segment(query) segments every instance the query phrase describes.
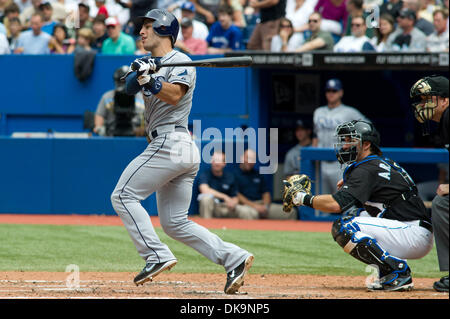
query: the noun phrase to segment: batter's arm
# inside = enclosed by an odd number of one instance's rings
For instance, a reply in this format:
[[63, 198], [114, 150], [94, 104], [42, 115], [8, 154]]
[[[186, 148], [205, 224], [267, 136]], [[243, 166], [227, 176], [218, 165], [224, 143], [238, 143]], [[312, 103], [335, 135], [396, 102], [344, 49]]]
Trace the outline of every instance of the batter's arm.
[[125, 89], [127, 94], [130, 95], [134, 95], [138, 93], [141, 89], [141, 87], [138, 82], [137, 79], [137, 74], [135, 73], [131, 73], [126, 79], [126, 84]]
[[176, 106], [182, 98], [186, 93], [188, 89], [186, 85], [179, 83], [160, 82], [162, 83], [162, 87], [161, 91], [157, 94], [155, 96], [159, 99], [169, 104]]

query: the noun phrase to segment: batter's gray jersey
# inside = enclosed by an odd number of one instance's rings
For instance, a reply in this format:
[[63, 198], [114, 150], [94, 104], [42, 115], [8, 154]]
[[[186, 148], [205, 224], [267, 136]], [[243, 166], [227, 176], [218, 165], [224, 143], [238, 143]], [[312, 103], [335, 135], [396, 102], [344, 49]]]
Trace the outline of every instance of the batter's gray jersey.
[[[147, 126], [146, 128], [149, 135], [158, 126], [174, 124], [176, 126], [182, 126], [187, 128], [188, 124], [188, 119], [192, 104], [193, 93], [195, 88], [196, 78], [196, 71], [194, 67], [163, 67], [153, 76], [157, 78], [162, 82], [185, 84], [188, 88], [187, 92], [176, 106], [171, 106], [152, 95], [150, 91], [143, 89], [144, 99], [146, 107], [144, 115]], [[161, 59], [161, 63], [192, 61], [189, 57], [183, 53], [173, 50]]]
[[335, 130], [338, 125], [348, 121], [361, 119], [367, 121], [369, 121], [365, 116], [356, 109], [346, 105], [342, 104], [339, 106], [334, 108], [330, 108], [327, 106], [322, 106], [316, 109], [313, 116], [314, 127], [314, 131], [316, 136], [318, 140], [318, 147], [325, 148], [333, 148], [335, 143], [336, 143]]

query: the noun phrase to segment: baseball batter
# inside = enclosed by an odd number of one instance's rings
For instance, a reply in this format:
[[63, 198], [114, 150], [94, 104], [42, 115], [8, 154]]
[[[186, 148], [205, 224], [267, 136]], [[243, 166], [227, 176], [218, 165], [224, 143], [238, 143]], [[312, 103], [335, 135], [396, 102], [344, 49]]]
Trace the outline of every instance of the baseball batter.
[[417, 189], [413, 181], [406, 171], [393, 161], [383, 157], [379, 146], [380, 138], [372, 123], [355, 120], [340, 125], [335, 129], [338, 141], [335, 145], [336, 154], [340, 163], [348, 165], [339, 184], [339, 189], [336, 193], [313, 196], [309, 191], [310, 181], [304, 184], [309, 187], [300, 186], [308, 178], [305, 174], [301, 179], [296, 175], [292, 180], [288, 179], [284, 199], [285, 211], [294, 205], [305, 205], [325, 212], [334, 213], [344, 212], [353, 205], [365, 209], [359, 216], [350, 216], [342, 217], [334, 222], [332, 228], [332, 237], [349, 254], [363, 263], [376, 266], [379, 271], [379, 279], [367, 285], [370, 290], [400, 291], [413, 289], [413, 283], [410, 269], [406, 259], [419, 259], [428, 254], [433, 245], [431, 217], [417, 193]]
[[145, 150], [128, 165], [122, 174], [111, 197], [113, 207], [122, 220], [141, 257], [146, 261], [145, 267], [134, 279], [135, 284], [139, 285], [151, 280], [160, 273], [173, 267], [178, 261], [166, 244], [161, 242], [154, 229], [148, 214], [139, 202], [156, 192], [158, 212], [163, 230], [171, 237], [191, 247], [210, 260], [224, 267], [227, 273], [227, 279], [224, 291], [228, 294], [236, 293], [243, 284], [244, 276], [251, 266], [254, 258], [249, 252], [233, 244], [225, 242], [205, 228], [188, 219], [188, 209], [190, 205], [193, 183], [199, 168], [200, 157], [198, 149], [187, 130], [188, 118], [191, 109], [196, 80], [196, 69], [191, 67], [174, 67], [158, 68], [159, 63], [190, 61], [189, 57], [173, 48], [179, 29], [178, 20], [166, 10], [152, 9], [142, 19], [143, 25], [140, 32], [145, 50], [152, 52], [152, 57], [137, 59], [132, 63], [131, 68], [138, 71], [126, 79], [127, 94], [135, 94], [142, 90], [144, 96], [146, 129], [150, 142]]

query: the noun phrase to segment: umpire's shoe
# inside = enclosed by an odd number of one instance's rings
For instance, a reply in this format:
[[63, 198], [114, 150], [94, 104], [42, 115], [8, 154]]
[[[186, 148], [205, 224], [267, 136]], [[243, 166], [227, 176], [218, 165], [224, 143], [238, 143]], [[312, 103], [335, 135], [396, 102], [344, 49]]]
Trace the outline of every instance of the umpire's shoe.
[[385, 276], [381, 277], [379, 281], [371, 284], [366, 287], [370, 290], [375, 291], [385, 290], [383, 291], [408, 291], [412, 290], [414, 286], [411, 275], [409, 269], [403, 273], [391, 273]]
[[224, 291], [227, 294], [235, 294], [244, 283], [244, 277], [249, 269], [251, 268], [254, 259], [254, 255], [250, 255], [241, 264], [231, 271], [227, 273], [227, 281], [225, 286]]
[[160, 263], [147, 263], [145, 267], [143, 269], [134, 279], [134, 283], [138, 286], [138, 285], [142, 285], [146, 282], [148, 281], [152, 281], [153, 278], [162, 272], [166, 270], [169, 270], [176, 265], [177, 261], [178, 260], [171, 260], [166, 262]]
[[439, 292], [449, 292], [449, 277], [448, 275], [443, 277], [438, 281], [436, 281], [433, 285], [434, 290], [438, 291]]

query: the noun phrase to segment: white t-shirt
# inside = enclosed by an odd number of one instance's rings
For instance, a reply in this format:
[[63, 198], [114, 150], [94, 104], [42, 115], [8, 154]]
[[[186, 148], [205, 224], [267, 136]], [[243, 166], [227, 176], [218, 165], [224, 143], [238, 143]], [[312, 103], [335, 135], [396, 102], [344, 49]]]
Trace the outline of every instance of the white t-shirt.
[[335, 44], [334, 49], [333, 47], [334, 52], [362, 52], [364, 44], [367, 42], [370, 44], [370, 39], [366, 36], [355, 38], [357, 37], [351, 36], [344, 36], [344, 37], [340, 39], [338, 43]]
[[2, 33], [0, 33], [0, 55], [3, 54], [10, 54], [10, 50], [8, 41], [6, 36]]
[[300, 8], [296, 10], [295, 9], [296, 4], [296, 0], [287, 0], [286, 5], [286, 12], [285, 17], [290, 20], [295, 28], [297, 28], [308, 23], [309, 16], [314, 10], [315, 5], [317, 4], [318, 0], [305, 0], [304, 4]]
[[[292, 35], [289, 39], [287, 45], [287, 50], [288, 52], [292, 52], [296, 50], [298, 48], [305, 42], [304, 37], [302, 33], [297, 32]], [[279, 35], [275, 35], [272, 39], [271, 44], [271, 52], [281, 52], [282, 44], [282, 40], [280, 36]]]
[[[192, 37], [196, 39], [200, 39], [205, 40], [208, 36], [209, 32], [208, 28], [205, 24], [200, 21], [194, 19], [193, 22], [193, 32]], [[178, 40], [183, 40], [182, 32], [181, 31], [181, 26], [180, 29], [177, 39]]]

